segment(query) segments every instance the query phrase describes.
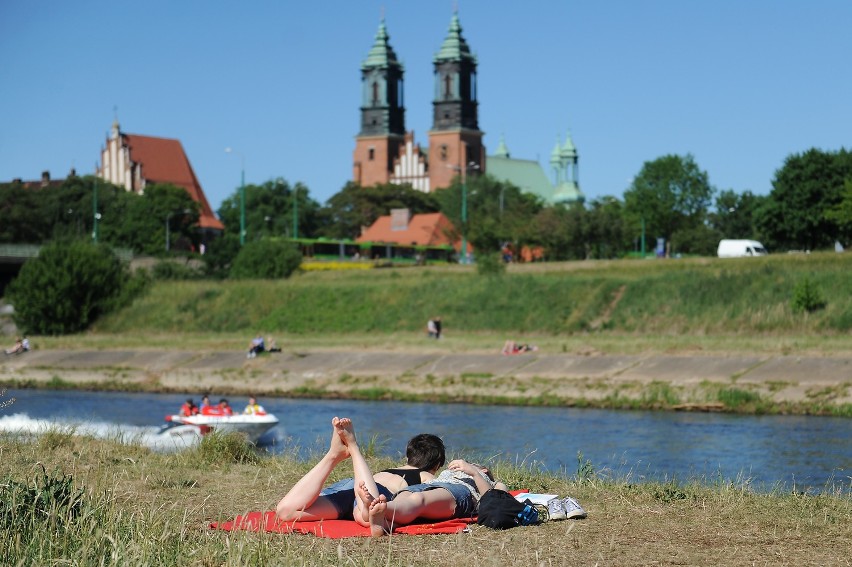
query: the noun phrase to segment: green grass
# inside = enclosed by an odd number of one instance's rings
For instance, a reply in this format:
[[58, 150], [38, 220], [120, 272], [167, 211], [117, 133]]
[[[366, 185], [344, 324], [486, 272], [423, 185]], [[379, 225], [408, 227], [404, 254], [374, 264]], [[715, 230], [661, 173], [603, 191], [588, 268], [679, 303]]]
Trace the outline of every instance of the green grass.
[[[339, 273], [321, 272], [303, 274], [284, 281], [199, 282], [191, 281], [157, 283], [131, 306], [96, 323], [96, 333], [239, 333], [246, 336], [257, 331], [290, 335], [419, 333], [429, 317], [441, 315], [449, 335], [485, 333], [515, 337], [522, 335], [569, 336], [584, 333], [600, 335], [734, 335], [742, 337], [753, 333], [783, 335], [817, 333], [833, 337], [852, 330], [852, 254], [816, 254], [746, 259], [700, 259], [656, 261], [630, 261], [517, 266], [501, 277], [482, 277], [466, 267], [416, 268]], [[817, 312], [799, 312], [790, 305], [794, 289], [804, 278], [822, 291], [827, 305]]]

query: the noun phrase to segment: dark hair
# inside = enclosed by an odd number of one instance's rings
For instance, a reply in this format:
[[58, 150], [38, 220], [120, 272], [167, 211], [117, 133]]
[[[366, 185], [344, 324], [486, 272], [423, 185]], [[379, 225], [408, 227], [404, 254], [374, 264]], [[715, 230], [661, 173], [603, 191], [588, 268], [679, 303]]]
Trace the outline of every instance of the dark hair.
[[446, 458], [444, 445], [442, 441], [438, 436], [431, 434], [419, 434], [412, 438], [408, 443], [406, 451], [407, 464], [427, 471], [437, 469], [444, 466]]

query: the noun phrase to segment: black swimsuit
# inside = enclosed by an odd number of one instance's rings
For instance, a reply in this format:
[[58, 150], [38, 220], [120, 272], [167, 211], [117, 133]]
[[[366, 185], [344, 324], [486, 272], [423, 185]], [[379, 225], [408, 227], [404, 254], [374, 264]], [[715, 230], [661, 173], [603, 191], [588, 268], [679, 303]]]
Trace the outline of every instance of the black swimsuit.
[[421, 483], [421, 469], [414, 468], [416, 469], [387, 469], [380, 472], [390, 473], [399, 476], [410, 486]]

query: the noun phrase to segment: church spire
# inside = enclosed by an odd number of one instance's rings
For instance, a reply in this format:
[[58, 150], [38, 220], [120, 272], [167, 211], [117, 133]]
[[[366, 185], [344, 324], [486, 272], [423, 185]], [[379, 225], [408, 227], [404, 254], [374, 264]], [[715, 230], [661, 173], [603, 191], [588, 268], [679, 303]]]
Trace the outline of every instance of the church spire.
[[471, 51], [462, 34], [462, 29], [457, 13], [453, 13], [447, 35], [433, 59], [435, 83], [435, 91], [433, 121], [433, 130], [467, 129], [478, 130], [476, 79], [477, 58]]
[[405, 135], [404, 117], [403, 80], [404, 69], [389, 42], [390, 38], [383, 17], [379, 25], [373, 44], [366, 58], [361, 65], [362, 76], [361, 135], [373, 135], [392, 134]]

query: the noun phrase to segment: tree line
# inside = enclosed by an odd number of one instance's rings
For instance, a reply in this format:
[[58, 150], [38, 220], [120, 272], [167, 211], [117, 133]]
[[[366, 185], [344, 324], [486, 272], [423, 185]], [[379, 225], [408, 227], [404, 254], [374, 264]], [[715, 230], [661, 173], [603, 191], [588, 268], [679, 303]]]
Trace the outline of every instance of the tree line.
[[[541, 247], [547, 260], [620, 258], [643, 251], [651, 252], [661, 238], [667, 254], [713, 255], [720, 238], [751, 238], [759, 240], [771, 251], [822, 249], [852, 241], [852, 154], [846, 150], [830, 151], [814, 149], [788, 156], [776, 173], [768, 196], [715, 188], [692, 155], [666, 155], [645, 163], [620, 198], [610, 195], [574, 205], [549, 205], [514, 186], [484, 175], [455, 180], [449, 188], [426, 194], [405, 185], [387, 184], [364, 188], [349, 182], [323, 205], [311, 198], [309, 188], [300, 183], [292, 185], [282, 178], [245, 186], [245, 242], [267, 239], [308, 238], [356, 239], [362, 229], [395, 208], [407, 208], [414, 214], [442, 211], [454, 224], [457, 238], [463, 234], [479, 254], [498, 250], [507, 243], [515, 247]], [[67, 178], [62, 185], [27, 190], [15, 183], [0, 185], [0, 243], [43, 243], [58, 239], [92, 238], [97, 221], [97, 240], [111, 246], [131, 249], [137, 254], [161, 256], [201, 250], [202, 236], [197, 230], [198, 206], [183, 189], [167, 184], [150, 184], [141, 196], [90, 176]], [[206, 245], [205, 259], [212, 274], [227, 269], [240, 250], [240, 188], [222, 202], [217, 214], [225, 226], [224, 234]], [[462, 223], [462, 201], [467, 205], [467, 223]]]

